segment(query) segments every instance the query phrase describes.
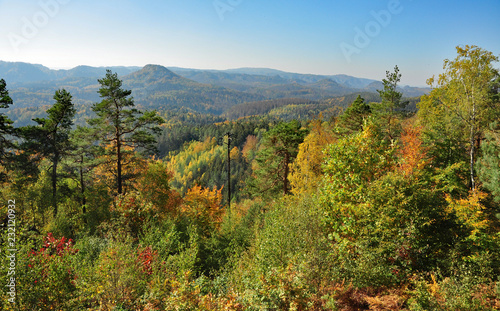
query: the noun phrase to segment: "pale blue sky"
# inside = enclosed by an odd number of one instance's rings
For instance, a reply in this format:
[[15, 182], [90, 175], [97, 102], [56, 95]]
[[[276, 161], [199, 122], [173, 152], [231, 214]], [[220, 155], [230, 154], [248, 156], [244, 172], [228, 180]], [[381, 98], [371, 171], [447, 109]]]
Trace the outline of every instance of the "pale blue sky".
[[320, 74], [346, 74], [367, 78], [382, 79], [386, 72], [398, 64], [405, 84], [424, 85], [427, 78], [440, 73], [444, 58], [454, 58], [456, 45], [476, 45], [500, 55], [500, 0], [471, 1], [383, 0], [311, 0], [307, 1], [281, 0], [92, 0], [0, 0], [0, 60], [38, 63], [53, 68], [69, 68], [79, 65], [104, 66], [128, 65], [141, 66], [151, 63], [160, 65], [207, 69], [224, 69], [244, 67], [266, 67], [294, 72]]

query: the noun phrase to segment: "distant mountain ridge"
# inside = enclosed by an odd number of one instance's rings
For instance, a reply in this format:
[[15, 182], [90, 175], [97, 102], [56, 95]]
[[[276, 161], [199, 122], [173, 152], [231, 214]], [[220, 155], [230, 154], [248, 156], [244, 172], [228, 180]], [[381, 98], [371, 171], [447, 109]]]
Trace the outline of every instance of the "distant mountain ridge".
[[[325, 76], [319, 75], [291, 73], [265, 68], [245, 68], [225, 70], [203, 70], [172, 67], [168, 68], [160, 65], [147, 65], [143, 67], [102, 67], [80, 66], [66, 70], [54, 70], [37, 64], [0, 62], [0, 77], [6, 80], [8, 89], [17, 108], [26, 108], [53, 105], [53, 94], [57, 89], [64, 88], [72, 93], [75, 104], [87, 106], [100, 100], [98, 93], [99, 85], [97, 80], [104, 77], [107, 69], [117, 73], [123, 81], [124, 87], [132, 90], [137, 106], [159, 110], [186, 109], [197, 112], [221, 115], [236, 105], [271, 100], [289, 99], [293, 98], [304, 100], [309, 106], [325, 99], [368, 92], [375, 93], [377, 89], [382, 89], [382, 83], [378, 81], [344, 75]], [[403, 86], [400, 90], [404, 92], [405, 96], [416, 97], [426, 93], [428, 89]]]
[[94, 67], [81, 65], [71, 69], [61, 69], [57, 70], [51, 69], [42, 65], [19, 62], [10, 62], [0, 61], [0, 78], [4, 79], [9, 83], [27, 83], [45, 81], [58, 80], [70, 77], [91, 78], [98, 77], [102, 77], [106, 74], [106, 69], [110, 69], [120, 75], [125, 75], [141, 69], [141, 67], [127, 67], [123, 66], [105, 67]]
[[133, 95], [137, 100], [138, 104], [155, 109], [168, 107], [174, 109], [186, 107], [198, 112], [207, 112], [217, 114], [221, 114], [235, 104], [239, 104], [250, 101], [262, 100], [264, 98], [257, 94], [248, 93], [219, 86], [197, 82], [183, 77], [160, 65], [147, 65], [140, 70], [122, 77], [124, 86], [133, 90]]
[[[251, 84], [255, 85], [260, 83], [261, 85], [278, 84], [287, 84], [294, 82], [305, 85], [314, 84], [322, 80], [331, 80], [346, 88], [366, 89], [370, 89], [369, 85], [379, 81], [371, 79], [361, 78], [351, 76], [343, 74], [333, 75], [321, 75], [292, 73], [274, 69], [264, 68], [242, 68], [222, 70], [212, 70], [194, 69], [175, 67], [163, 67], [181, 76], [197, 82], [216, 85], [223, 84], [234, 87]], [[132, 66], [124, 66], [94, 67], [82, 65], [69, 69], [51, 69], [39, 64], [33, 64], [21, 62], [6, 62], [0, 60], [0, 77], [4, 79], [9, 83], [25, 83], [65, 79], [70, 77], [87, 78], [103, 77], [108, 68], [120, 76], [124, 76], [140, 70], [144, 67]], [[410, 86], [406, 86], [403, 89], [413, 88]]]
[[225, 74], [227, 78], [229, 76], [235, 77], [242, 76], [250, 76], [271, 77], [275, 79], [282, 79], [282, 82], [299, 81], [306, 84], [311, 83], [315, 83], [321, 80], [329, 79], [347, 87], [356, 88], [363, 88], [377, 80], [363, 78], [359, 78], [343, 74], [333, 75], [323, 75], [305, 74], [293, 73], [267, 68], [244, 68], [221, 70], [210, 70], [190, 69], [175, 67], [167, 67], [171, 70], [186, 77], [196, 80], [196, 76], [203, 72], [203, 73], [220, 74]]

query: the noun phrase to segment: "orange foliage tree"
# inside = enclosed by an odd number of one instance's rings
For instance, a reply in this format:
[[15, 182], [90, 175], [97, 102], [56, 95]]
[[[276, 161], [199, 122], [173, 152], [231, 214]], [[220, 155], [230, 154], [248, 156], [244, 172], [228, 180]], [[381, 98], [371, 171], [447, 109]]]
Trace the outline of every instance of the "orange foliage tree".
[[168, 170], [166, 163], [160, 160], [152, 160], [148, 162], [146, 167], [134, 184], [134, 188], [138, 191], [143, 199], [150, 204], [151, 212], [155, 214], [158, 217], [163, 217], [167, 214], [172, 215], [176, 215], [181, 201], [180, 195], [170, 187], [169, 183], [174, 173]]
[[249, 135], [246, 140], [242, 150], [242, 154], [245, 159], [250, 163], [254, 156], [257, 149], [258, 140], [256, 136], [252, 135]]
[[414, 171], [418, 171], [422, 169], [427, 163], [426, 158], [426, 149], [424, 148], [422, 138], [421, 140], [422, 126], [417, 126], [409, 125], [404, 127], [400, 139], [401, 143], [401, 147], [399, 150], [400, 161], [399, 162], [399, 168], [402, 173], [406, 176], [411, 175]]

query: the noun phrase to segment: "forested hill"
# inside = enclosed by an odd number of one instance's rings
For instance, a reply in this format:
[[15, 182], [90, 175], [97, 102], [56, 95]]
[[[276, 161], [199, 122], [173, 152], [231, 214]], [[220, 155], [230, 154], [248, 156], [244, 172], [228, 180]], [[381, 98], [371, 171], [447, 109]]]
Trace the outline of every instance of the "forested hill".
[[0, 60], [0, 76], [10, 84], [17, 83], [23, 83], [58, 80], [72, 77], [85, 78], [103, 77], [106, 73], [106, 69], [110, 69], [114, 72], [116, 72], [121, 76], [134, 72], [141, 69], [141, 67], [126, 67], [122, 66], [104, 67], [94, 67], [81, 65], [71, 69], [67, 70], [62, 69], [58, 70], [52, 70], [42, 65], [19, 62], [5, 62]]
[[217, 114], [221, 114], [235, 104], [263, 99], [262, 95], [247, 93], [218, 86], [196, 82], [178, 75], [166, 68], [158, 65], [147, 65], [141, 70], [128, 75], [124, 77], [124, 85], [132, 90], [138, 104], [146, 107], [155, 109], [168, 107], [172, 109], [186, 107], [198, 112], [203, 112]]

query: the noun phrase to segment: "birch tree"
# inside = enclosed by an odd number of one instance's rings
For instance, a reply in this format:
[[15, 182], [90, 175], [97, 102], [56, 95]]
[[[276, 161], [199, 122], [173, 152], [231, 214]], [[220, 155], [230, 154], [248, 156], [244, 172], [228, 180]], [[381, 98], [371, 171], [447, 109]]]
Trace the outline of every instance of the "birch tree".
[[446, 118], [453, 119], [460, 123], [455, 125], [466, 143], [469, 172], [469, 189], [476, 190], [476, 178], [474, 168], [478, 150], [485, 130], [490, 122], [498, 115], [499, 109], [492, 101], [490, 84], [497, 74], [492, 64], [498, 61], [498, 57], [487, 51], [475, 46], [467, 45], [463, 47], [456, 47], [457, 57], [453, 60], [445, 59], [443, 67], [444, 71], [437, 80], [433, 77], [426, 82], [434, 88], [430, 94], [424, 97], [420, 106], [420, 114], [425, 121], [432, 121], [434, 112], [439, 111]]

